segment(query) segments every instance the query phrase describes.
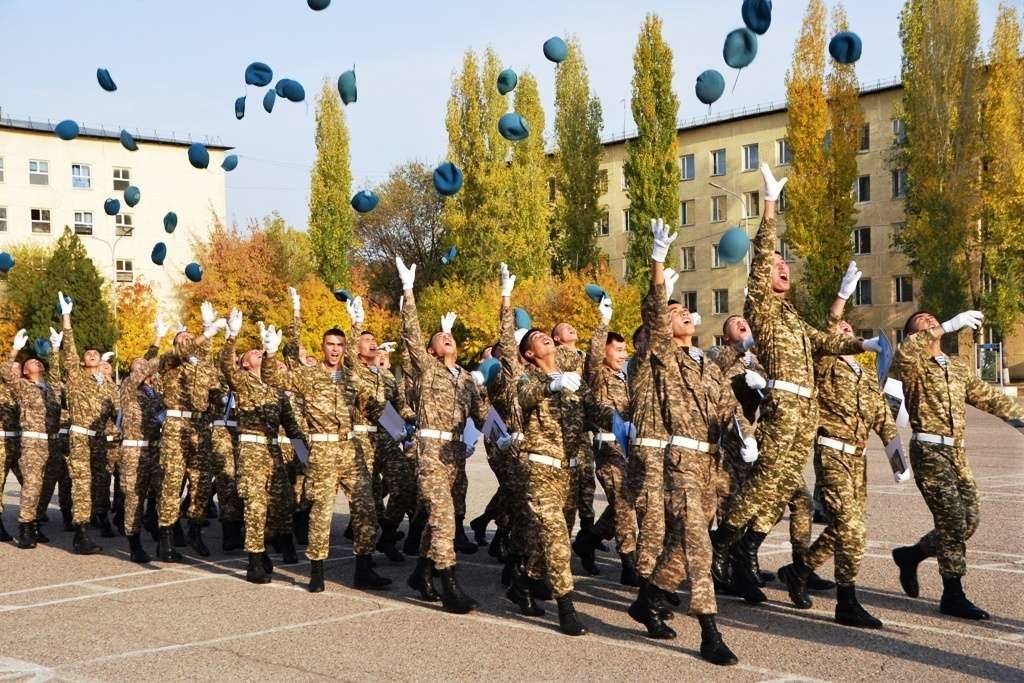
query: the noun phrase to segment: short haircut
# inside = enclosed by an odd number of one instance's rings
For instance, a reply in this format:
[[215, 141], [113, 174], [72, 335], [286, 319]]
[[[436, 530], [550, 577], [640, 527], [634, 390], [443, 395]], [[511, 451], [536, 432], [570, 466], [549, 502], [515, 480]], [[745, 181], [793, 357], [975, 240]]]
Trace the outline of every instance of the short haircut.
[[322, 336], [322, 341], [324, 340], [329, 336], [337, 336], [346, 339], [346, 333], [340, 329], [336, 327], [332, 327], [325, 331]]
[[98, 347], [89, 345], [91, 346], [85, 346], [83, 349], [84, 352], [94, 351], [98, 353], [100, 353], [100, 351]]
[[374, 336], [373, 332], [372, 332], [368, 330], [365, 330], [361, 332], [360, 336]]
[[906, 321], [903, 330], [904, 338], [908, 337], [912, 334], [911, 327], [915, 319], [924, 315], [935, 315], [930, 312], [925, 310], [919, 310], [911, 315]]
[[529, 340], [536, 334], [543, 332], [537, 328], [530, 328], [523, 336], [519, 344], [519, 353], [525, 360], [526, 356], [526, 353], [529, 347]]
[[625, 343], [625, 339], [618, 333], [614, 331], [610, 331], [607, 333], [606, 346], [616, 342], [621, 343]]
[[776, 249], [773, 253], [776, 255], [777, 255], [784, 260], [785, 260], [785, 256], [781, 251], [777, 250]]
[[677, 300], [673, 299], [669, 299], [667, 303], [667, 306], [677, 305], [681, 305], [681, 302]]
[[727, 333], [727, 327], [731, 320], [741, 318], [742, 316], [734, 314], [727, 317], [723, 324], [722, 331], [725, 336]]

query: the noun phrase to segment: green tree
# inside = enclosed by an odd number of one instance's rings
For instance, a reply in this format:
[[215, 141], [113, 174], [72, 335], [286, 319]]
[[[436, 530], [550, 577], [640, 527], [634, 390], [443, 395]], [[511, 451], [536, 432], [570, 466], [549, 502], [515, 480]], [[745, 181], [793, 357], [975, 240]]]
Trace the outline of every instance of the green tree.
[[346, 284], [350, 275], [349, 250], [353, 247], [354, 219], [350, 203], [352, 191], [349, 151], [349, 137], [339, 95], [330, 82], [326, 80], [317, 101], [315, 142], [317, 150], [317, 157], [311, 173], [311, 187], [309, 203], [309, 236], [319, 275], [329, 286]]
[[[628, 275], [632, 282], [641, 282], [648, 278], [650, 258], [651, 237], [648, 225], [652, 218], [674, 219], [678, 212], [677, 119], [679, 102], [672, 88], [673, 70], [673, 52], [662, 36], [662, 20], [653, 13], [647, 15], [640, 32], [634, 55], [634, 75], [632, 81], [631, 110], [638, 129], [638, 136], [626, 142], [627, 158], [624, 169], [630, 206], [631, 231], [627, 256]], [[675, 260], [670, 256], [669, 265]]]
[[51, 248], [29, 242], [12, 245], [8, 250], [16, 260], [16, 267], [0, 278], [3, 283], [2, 296], [0, 296], [0, 343], [4, 343], [12, 339], [16, 331], [27, 324], [25, 315], [32, 292], [44, 271], [52, 253]]
[[514, 98], [514, 109], [530, 123], [530, 137], [515, 144], [509, 168], [510, 183], [508, 213], [498, 253], [492, 253], [488, 266], [492, 276], [505, 254], [508, 260], [524, 278], [549, 274], [552, 260], [549, 250], [550, 228], [550, 209], [547, 188], [551, 172], [544, 141], [545, 118], [535, 77], [530, 72], [520, 74]]
[[556, 253], [555, 264], [560, 272], [583, 269], [597, 265], [600, 253], [597, 247], [596, 224], [601, 216], [599, 180], [599, 166], [603, 151], [600, 136], [603, 120], [600, 100], [591, 92], [588, 73], [581, 46], [577, 40], [570, 37], [568, 58], [558, 67], [555, 83], [555, 131], [557, 146], [554, 156], [556, 184], [558, 189], [552, 230]]
[[300, 282], [309, 274], [314, 271], [315, 262], [309, 233], [297, 230], [289, 225], [276, 210], [264, 218], [261, 224], [254, 221], [249, 226], [251, 232], [262, 231], [273, 253], [272, 262], [273, 269], [286, 281], [293, 284]]

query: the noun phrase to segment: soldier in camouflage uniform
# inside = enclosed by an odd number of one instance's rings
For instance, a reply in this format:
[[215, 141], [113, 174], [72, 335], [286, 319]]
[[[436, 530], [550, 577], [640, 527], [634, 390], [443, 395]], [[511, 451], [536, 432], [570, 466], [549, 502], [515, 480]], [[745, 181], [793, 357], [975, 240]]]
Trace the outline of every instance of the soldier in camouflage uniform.
[[288, 392], [279, 392], [280, 427], [275, 448], [270, 448], [273, 456], [273, 467], [268, 494], [269, 506], [267, 513], [266, 536], [272, 547], [282, 555], [282, 563], [286, 565], [298, 563], [294, 529], [297, 503], [294, 485], [294, 472], [301, 470], [302, 464], [296, 453], [296, 447], [308, 453], [307, 440]]
[[222, 547], [225, 553], [242, 548], [243, 512], [237, 484], [237, 470], [239, 453], [238, 438], [238, 422], [236, 418], [236, 399], [225, 385], [227, 379], [222, 377], [222, 383], [211, 391], [209, 406], [210, 425], [204, 432], [204, 440], [208, 439], [213, 475], [213, 489], [216, 493], [222, 530]]
[[965, 408], [966, 403], [1005, 420], [1024, 420], [1024, 408], [982, 380], [961, 359], [945, 357], [938, 342], [944, 333], [956, 333], [966, 326], [977, 330], [982, 321], [982, 313], [967, 311], [940, 325], [933, 315], [920, 311], [909, 318], [904, 328], [905, 339], [896, 352], [893, 370], [903, 384], [903, 392], [913, 434], [909, 450], [915, 481], [932, 514], [935, 526], [913, 546], [895, 548], [893, 557], [900, 571], [900, 584], [909, 596], [918, 597], [917, 565], [925, 558], [936, 557], [943, 583], [940, 611], [945, 614], [973, 620], [988, 619], [990, 614], [972, 603], [963, 593], [962, 578], [966, 571], [966, 542], [977, 529], [979, 518], [977, 486], [967, 460], [964, 444], [966, 427]]
[[421, 538], [420, 559], [409, 582], [426, 600], [436, 600], [437, 595], [431, 583], [434, 571], [440, 575], [442, 587], [440, 598], [445, 609], [454, 613], [466, 613], [476, 608], [476, 602], [464, 593], [455, 575], [456, 559], [454, 549], [456, 511], [453, 498], [460, 464], [466, 458], [466, 449], [460, 435], [467, 419], [472, 417], [477, 424], [482, 424], [484, 417], [483, 405], [474, 378], [456, 364], [457, 344], [450, 331], [456, 317], [452, 312], [442, 317], [442, 331], [433, 335], [428, 345], [424, 344], [413, 291], [416, 266], [407, 268], [400, 257], [396, 262], [403, 288], [404, 304], [401, 311], [402, 335], [416, 381], [419, 397], [414, 445], [417, 460], [417, 482], [420, 499], [426, 510], [427, 522]]
[[[8, 542], [13, 540], [4, 527], [2, 517], [3, 507], [2, 498], [3, 492], [9, 473], [13, 473], [20, 486], [24, 486], [18, 465], [19, 443], [18, 404], [15, 396], [6, 383], [0, 383], [0, 449], [2, 449], [2, 474], [0, 478], [0, 542]], [[21, 377], [21, 365], [14, 360], [10, 371], [14, 377]]]

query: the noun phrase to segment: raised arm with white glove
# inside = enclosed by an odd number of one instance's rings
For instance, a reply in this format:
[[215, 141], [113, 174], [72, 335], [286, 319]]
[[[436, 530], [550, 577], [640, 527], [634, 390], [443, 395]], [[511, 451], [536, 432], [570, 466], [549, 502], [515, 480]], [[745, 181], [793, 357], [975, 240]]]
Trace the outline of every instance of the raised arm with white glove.
[[70, 316], [74, 307], [73, 303], [70, 299], [66, 298], [62, 291], [58, 291], [58, 300], [60, 311], [62, 316]]
[[611, 298], [606, 295], [602, 297], [602, 298], [599, 304], [599, 312], [602, 322], [607, 325], [611, 320], [613, 311]]
[[858, 268], [856, 261], [851, 261], [842, 279], [837, 295], [840, 299], [848, 300], [855, 291], [857, 284], [861, 279], [862, 273]]
[[973, 330], [977, 330], [982, 324], [984, 317], [981, 311], [974, 310], [969, 310], [958, 314], [951, 319], [941, 324], [942, 329], [946, 333], [954, 333], [965, 327], [969, 327]]
[[500, 263], [501, 289], [501, 296], [504, 298], [510, 298], [515, 285], [516, 277], [515, 275], [510, 273], [509, 269], [506, 263]]
[[777, 181], [767, 163], [762, 163], [760, 168], [764, 182], [765, 190], [764, 201], [777, 202], [780, 197], [784, 187], [788, 181], [788, 177]]
[[400, 279], [402, 285], [403, 291], [412, 291], [415, 281], [416, 263], [409, 267], [406, 266], [402, 258], [399, 255], [395, 260]]
[[294, 287], [289, 287], [288, 289], [290, 298], [292, 304], [293, 318], [300, 318], [301, 306], [301, 298]]
[[229, 339], [233, 339], [237, 338], [243, 323], [243, 315], [238, 308], [232, 308], [227, 323], [227, 335]]
[[360, 296], [357, 296], [346, 302], [346, 308], [349, 316], [354, 326], [362, 326], [365, 320], [365, 313], [362, 300]]
[[21, 329], [15, 334], [12, 345], [12, 350], [16, 353], [24, 349], [28, 342], [28, 336], [25, 329]]
[[664, 219], [651, 219], [651, 227], [653, 239], [651, 257], [653, 261], [664, 263], [668, 255], [668, 252], [672, 244], [678, 236], [678, 233], [669, 234], [668, 230], [664, 224]]
[[278, 330], [272, 325], [266, 328], [263, 337], [263, 349], [268, 357], [276, 353], [280, 347], [283, 337], [283, 332]]
[[168, 325], [163, 320], [160, 316], [157, 316], [154, 327], [155, 329], [155, 336], [153, 346], [160, 346], [162, 339], [166, 336], [169, 331]]
[[441, 328], [444, 333], [450, 334], [457, 316], [455, 312], [449, 312], [441, 316]]
[[55, 351], [59, 349], [62, 343], [63, 337], [63, 332], [59, 332], [52, 327], [49, 328], [50, 332], [49, 339], [52, 349]]
[[673, 268], [664, 268], [664, 277], [666, 297], [670, 301], [672, 298], [675, 286], [680, 276]]

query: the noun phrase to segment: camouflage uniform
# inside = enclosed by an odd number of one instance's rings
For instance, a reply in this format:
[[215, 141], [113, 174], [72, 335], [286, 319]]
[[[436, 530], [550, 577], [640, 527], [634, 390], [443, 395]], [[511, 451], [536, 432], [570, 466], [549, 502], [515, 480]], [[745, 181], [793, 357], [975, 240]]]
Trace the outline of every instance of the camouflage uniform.
[[71, 420], [70, 435], [70, 452], [67, 462], [72, 485], [72, 503], [73, 523], [77, 525], [88, 524], [92, 515], [92, 503], [95, 497], [102, 496], [109, 499], [109, 476], [106, 480], [108, 487], [105, 491], [94, 490], [92, 483], [93, 473], [108, 472], [107, 426], [114, 423], [119, 409], [119, 397], [115, 385], [104, 377], [98, 369], [92, 375], [81, 367], [73, 330], [65, 326], [63, 342], [60, 349], [61, 361], [67, 373], [66, 389]]
[[454, 546], [456, 508], [455, 503], [456, 485], [460, 464], [464, 466], [466, 450], [460, 435], [468, 416], [481, 425], [485, 415], [479, 393], [469, 373], [457, 366], [448, 369], [445, 363], [427, 352], [420, 326], [414, 296], [407, 292], [402, 310], [402, 337], [409, 355], [410, 369], [416, 378], [417, 391], [422, 398], [417, 405], [417, 432], [414, 444], [417, 461], [417, 482], [420, 499], [427, 511], [427, 522], [421, 540], [420, 555], [433, 561], [439, 571], [456, 565]]
[[235, 414], [237, 410], [233, 405], [236, 399], [227, 388], [222, 385], [214, 389], [210, 398], [210, 425], [205, 434], [209, 439], [209, 448], [213, 478], [213, 489], [216, 493], [219, 506], [219, 515], [221, 522], [237, 522], [243, 519], [242, 502], [237, 485], [239, 452], [238, 439], [238, 422]]
[[[897, 348], [892, 371], [902, 380], [906, 406], [914, 436], [909, 448], [910, 460], [916, 483], [933, 516], [935, 527], [918, 542], [918, 547], [927, 557], [937, 556], [940, 574], [946, 578], [962, 577], [966, 572], [966, 542], [977, 528], [979, 520], [977, 486], [968, 464], [964, 444], [966, 403], [1004, 419], [1024, 419], [1024, 408], [983, 381], [961, 359], [947, 358], [945, 368], [930, 354], [929, 347], [932, 337], [926, 330], [909, 337]], [[950, 444], [930, 443], [918, 439], [921, 434], [944, 437]]]
[[[44, 474], [42, 492], [40, 496], [36, 518], [41, 519], [46, 513], [53, 495], [59, 483], [58, 498], [60, 509], [66, 525], [70, 525], [72, 517], [71, 494], [71, 483], [67, 465], [67, 459], [70, 447], [69, 440], [70, 417], [67, 408], [66, 388], [58, 378], [58, 383], [50, 386], [56, 388], [61, 409], [59, 427], [55, 435], [51, 437], [50, 452], [51, 456], [47, 462]], [[58, 361], [53, 360], [52, 365], [59, 367]]]
[[[0, 449], [2, 449], [2, 477], [0, 477], [0, 517], [3, 509], [2, 500], [3, 492], [9, 473], [13, 473], [20, 486], [23, 486], [22, 476], [18, 466], [19, 444], [18, 404], [14, 394], [5, 382], [0, 387]], [[2, 527], [2, 520], [0, 520], [0, 527]]]
[[295, 492], [295, 473], [301, 472], [303, 465], [295, 453], [292, 440], [301, 441], [304, 446], [308, 441], [303, 428], [296, 413], [290, 396], [285, 392], [279, 392], [280, 427], [277, 440], [277, 450], [272, 449], [273, 467], [268, 494], [269, 502], [266, 529], [267, 536], [290, 535], [293, 531], [293, 515], [301, 499]]
[[[119, 447], [120, 488], [124, 497], [125, 534], [131, 536], [140, 532], [143, 504], [149, 495], [160, 489], [159, 446], [163, 401], [154, 388], [146, 383], [155, 367], [151, 365], [141, 370], [134, 370], [122, 380], [119, 390], [120, 413], [120, 426], [123, 437]], [[152, 347], [147, 357], [154, 355], [157, 348]]]
[[[577, 447], [577, 457], [580, 465], [571, 472], [570, 492], [566, 499], [566, 508], [565, 513], [567, 524], [570, 530], [574, 527], [577, 510], [581, 519], [581, 525], [589, 525], [595, 519], [594, 500], [596, 489], [596, 471], [594, 451], [591, 440], [584, 435]], [[585, 356], [581, 351], [563, 346], [558, 347], [557, 363], [562, 372], [574, 372], [582, 376], [584, 375]]]

